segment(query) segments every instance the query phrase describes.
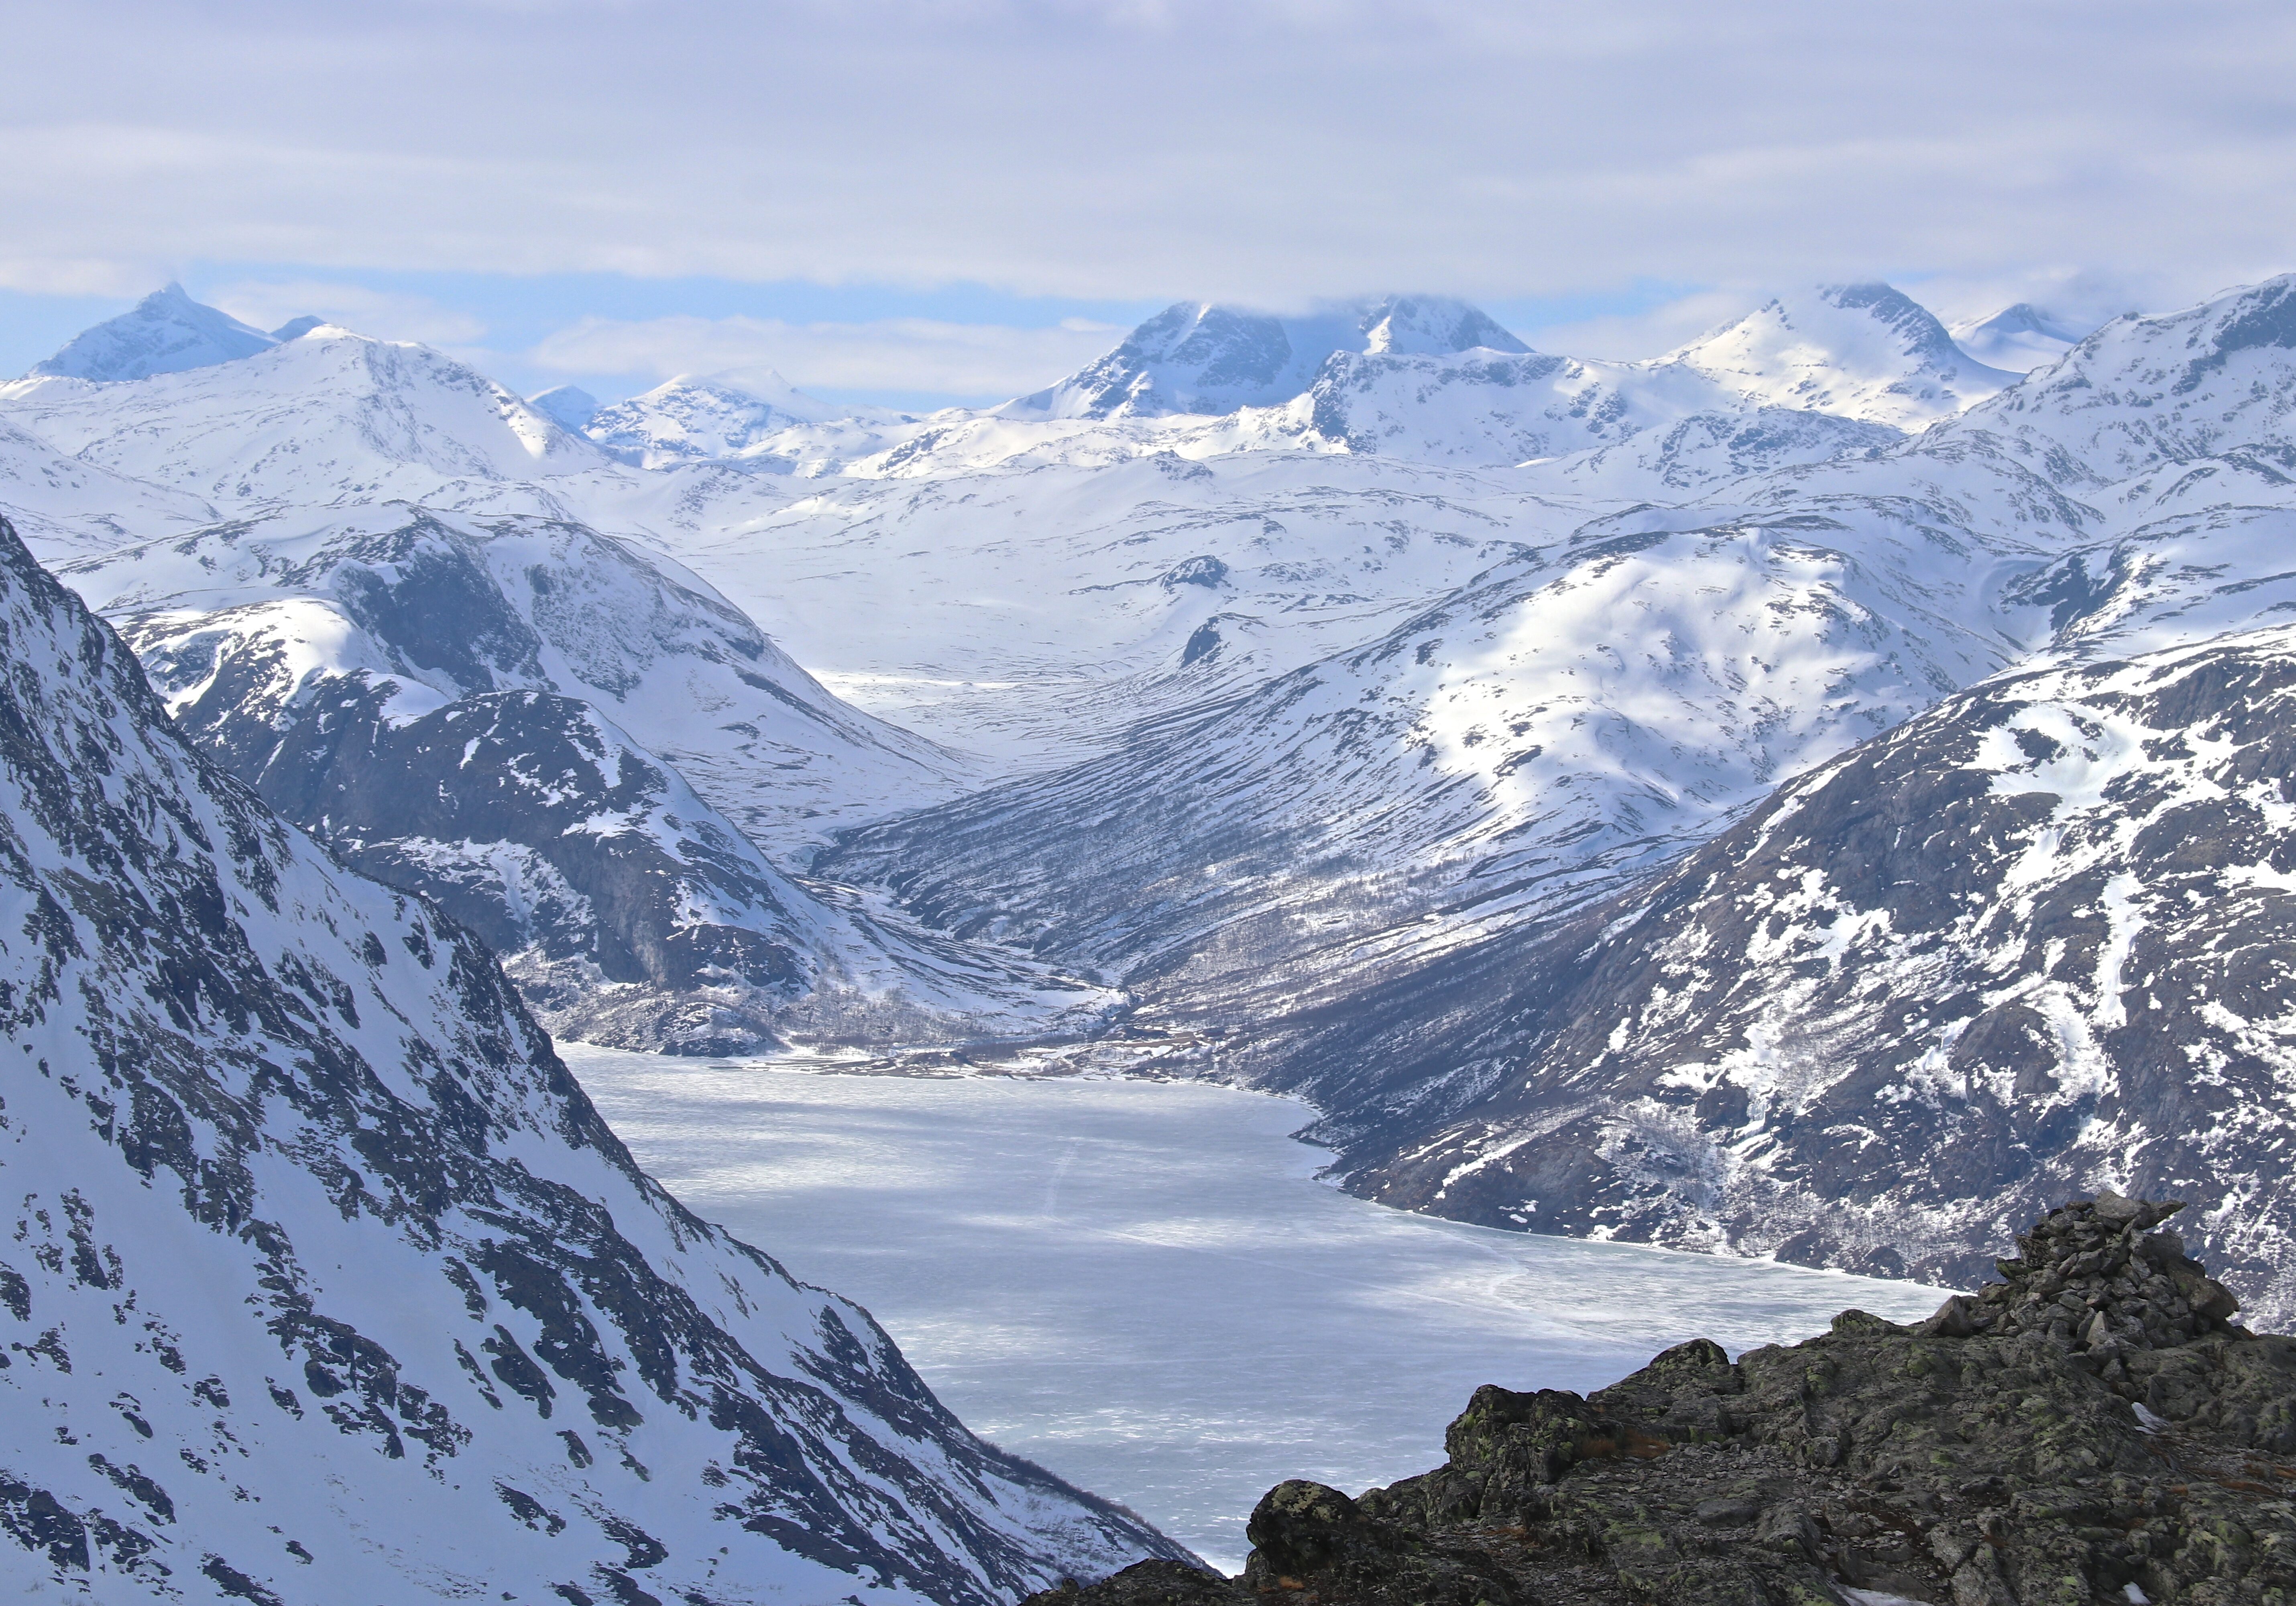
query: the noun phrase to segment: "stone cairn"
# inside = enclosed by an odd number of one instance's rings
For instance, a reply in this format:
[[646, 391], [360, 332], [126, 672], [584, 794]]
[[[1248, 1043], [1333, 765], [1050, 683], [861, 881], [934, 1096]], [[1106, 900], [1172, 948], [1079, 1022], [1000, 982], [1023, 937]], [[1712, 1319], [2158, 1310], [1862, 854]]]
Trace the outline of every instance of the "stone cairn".
[[2037, 1335], [2096, 1356], [2108, 1369], [2126, 1350], [2177, 1347], [2229, 1327], [2239, 1301], [2185, 1253], [2182, 1237], [2159, 1224], [2185, 1207], [2184, 1202], [2133, 1200], [2108, 1191], [2055, 1208], [2015, 1240], [2021, 1255], [1995, 1262], [2005, 1281], [1984, 1286], [1974, 1297], [1954, 1296], [1923, 1326], [1931, 1332], [1950, 1337]]

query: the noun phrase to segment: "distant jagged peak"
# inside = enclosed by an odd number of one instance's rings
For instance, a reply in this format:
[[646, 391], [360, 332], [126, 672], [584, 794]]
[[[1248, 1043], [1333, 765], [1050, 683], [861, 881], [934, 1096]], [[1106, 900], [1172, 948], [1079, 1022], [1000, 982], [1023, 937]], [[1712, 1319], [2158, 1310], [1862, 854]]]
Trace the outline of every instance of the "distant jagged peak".
[[1960, 349], [1979, 362], [2006, 371], [2028, 373], [2057, 360], [2095, 327], [2094, 322], [2076, 322], [2030, 302], [2020, 301], [1984, 317], [1963, 320], [1951, 325], [1949, 333]]
[[596, 410], [582, 430], [609, 455], [625, 462], [649, 467], [741, 456], [773, 435], [796, 426], [882, 416], [877, 410], [842, 406], [807, 394], [774, 370], [679, 375], [639, 395]]
[[1006, 416], [1099, 419], [1183, 414], [1221, 416], [1245, 407], [1277, 406], [1305, 393], [1327, 358], [1339, 352], [1415, 356], [1449, 356], [1483, 349], [1521, 356], [1530, 349], [1473, 304], [1449, 296], [1390, 294], [1320, 306], [1300, 315], [1275, 314], [1221, 302], [1178, 301], [1138, 325], [1115, 350], [1061, 383], [997, 409]]
[[806, 393], [775, 369], [680, 374], [626, 404], [660, 403], [680, 396], [707, 397], [730, 406], [769, 408], [783, 417], [807, 423], [827, 422], [854, 416], [854, 410]]
[[382, 340], [325, 323], [242, 356], [109, 383], [46, 375], [0, 385], [0, 398], [14, 422], [70, 455], [123, 474], [201, 496], [218, 507], [283, 502], [317, 506], [339, 499], [352, 487], [359, 498], [431, 498], [444, 479], [524, 480], [605, 467], [596, 448], [457, 358], [421, 342]]
[[1828, 412], [1905, 429], [1920, 429], [2016, 383], [2020, 375], [1981, 364], [1960, 349], [1934, 314], [1890, 284], [1872, 282], [1821, 285], [1775, 299], [1669, 355], [1760, 404]]
[[216, 308], [193, 301], [179, 284], [171, 282], [125, 313], [89, 327], [64, 345], [54, 356], [34, 366], [26, 377], [63, 377], [101, 382], [132, 380], [220, 364], [253, 355], [277, 344], [282, 337], [251, 327]]
[[1519, 355], [1529, 353], [1530, 348], [1472, 304], [1456, 298], [1427, 295], [1388, 296], [1361, 305], [1357, 324], [1365, 337], [1364, 351], [1410, 355], [1454, 355], [1474, 350], [1491, 350]]
[[562, 384], [526, 398], [528, 405], [569, 431], [579, 432], [586, 430], [598, 411], [600, 404], [591, 393], [577, 385]]
[[2296, 273], [2226, 291], [2185, 309], [2157, 315], [2124, 314], [2089, 334], [2056, 362], [2014, 390], [1972, 408], [1954, 431], [1980, 431], [2012, 443], [2057, 484], [2094, 489], [2148, 474], [2160, 465], [2261, 450], [2276, 458], [2296, 449]]

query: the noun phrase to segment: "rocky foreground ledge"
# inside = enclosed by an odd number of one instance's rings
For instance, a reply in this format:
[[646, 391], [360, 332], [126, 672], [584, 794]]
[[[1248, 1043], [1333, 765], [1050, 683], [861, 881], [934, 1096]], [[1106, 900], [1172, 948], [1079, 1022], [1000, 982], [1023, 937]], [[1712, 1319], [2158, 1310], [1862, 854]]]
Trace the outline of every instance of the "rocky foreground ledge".
[[2230, 1322], [2238, 1305], [2160, 1223], [2183, 1207], [2103, 1195], [2056, 1209], [2017, 1240], [2021, 1257], [1997, 1262], [2004, 1278], [1909, 1328], [1847, 1310], [1823, 1337], [1729, 1356], [1703, 1338], [1675, 1347], [1623, 1381], [1590, 1396], [1482, 1387], [1447, 1431], [1444, 1467], [1352, 1498], [1319, 1484], [1287, 1481], [1261, 1499], [1247, 1530], [1255, 1549], [1237, 1580], [1160, 1561], [1031, 1597], [1023, 1606], [1229, 1606], [1242, 1601], [1360, 1606], [1558, 1606], [1634, 1602], [1687, 1606], [2131, 1606], [2296, 1602], [2296, 1338], [2255, 1335]]

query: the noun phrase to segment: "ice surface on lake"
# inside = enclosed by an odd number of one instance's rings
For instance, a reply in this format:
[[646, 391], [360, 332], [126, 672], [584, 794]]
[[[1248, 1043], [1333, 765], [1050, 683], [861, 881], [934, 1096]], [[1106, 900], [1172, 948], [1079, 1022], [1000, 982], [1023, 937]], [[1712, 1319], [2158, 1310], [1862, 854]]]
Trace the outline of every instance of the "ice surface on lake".
[[1813, 1335], [1846, 1305], [1906, 1321], [1935, 1309], [1940, 1290], [1790, 1267], [1490, 1231], [1401, 1213], [1347, 1197], [1312, 1180], [1324, 1153], [1287, 1139], [1310, 1117], [1300, 1103], [1205, 1084], [841, 1075], [627, 1054], [569, 1043], [561, 1051], [640, 1163], [693, 1208], [779, 1257], [795, 1275], [859, 1299], [885, 1324], [944, 1401], [978, 1432], [1141, 1514], [1230, 1572], [1242, 1566], [1244, 1521], [1260, 1494], [1285, 1477], [1308, 1477], [1352, 1492], [1439, 1464], [1444, 1429], [1481, 1382], [1587, 1390], [1617, 1379], [1667, 1345], [1705, 1335], [1733, 1349]]

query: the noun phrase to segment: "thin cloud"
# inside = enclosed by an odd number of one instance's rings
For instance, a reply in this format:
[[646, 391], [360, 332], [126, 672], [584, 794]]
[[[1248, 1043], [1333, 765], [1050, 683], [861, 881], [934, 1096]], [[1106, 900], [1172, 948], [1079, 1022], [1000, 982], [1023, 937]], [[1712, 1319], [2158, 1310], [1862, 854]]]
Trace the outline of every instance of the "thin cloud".
[[2069, 260], [2189, 294], [2291, 265], [2296, 140], [2284, 86], [2296, 76], [2296, 12], [2253, 0], [2165, 8], [2151, 0], [1940, 0], [1921, 11], [1788, 0], [1747, 8], [1687, 0], [1211, 4], [1210, 0], [664, 0], [652, 5], [452, 4], [286, 7], [264, 0], [183, 6], [126, 0], [103, 13], [102, 74], [54, 72], [87, 54], [90, 12], [23, 7], [1, 67], [0, 208], [10, 219], [8, 283], [94, 285], [96, 263], [144, 284], [186, 262], [303, 263], [316, 270], [586, 271], [922, 286], [968, 282], [1021, 294], [1125, 301], [1196, 293], [1267, 304], [1394, 288], [1526, 299], [1644, 282], [1763, 285], [1921, 274], [2008, 279]]
[[378, 291], [354, 284], [306, 279], [277, 282], [247, 281], [226, 286], [208, 297], [217, 308], [258, 328], [273, 328], [299, 316], [311, 315], [379, 338], [452, 346], [479, 342], [488, 331], [481, 320], [419, 295]]
[[1596, 317], [1541, 325], [1525, 331], [1522, 337], [1536, 349], [1555, 354], [1613, 360], [1639, 360], [1662, 355], [1762, 304], [1767, 295], [1751, 290], [1714, 290], [1687, 295], [1639, 313]]
[[632, 322], [588, 317], [546, 337], [521, 356], [534, 368], [567, 375], [611, 375], [658, 381], [684, 374], [777, 373], [793, 383], [826, 390], [913, 391], [980, 399], [1010, 397], [1042, 387], [1107, 350], [1124, 333], [1115, 326], [1074, 318], [1046, 329], [899, 317], [865, 323], [792, 323], [750, 317], [668, 317]]

